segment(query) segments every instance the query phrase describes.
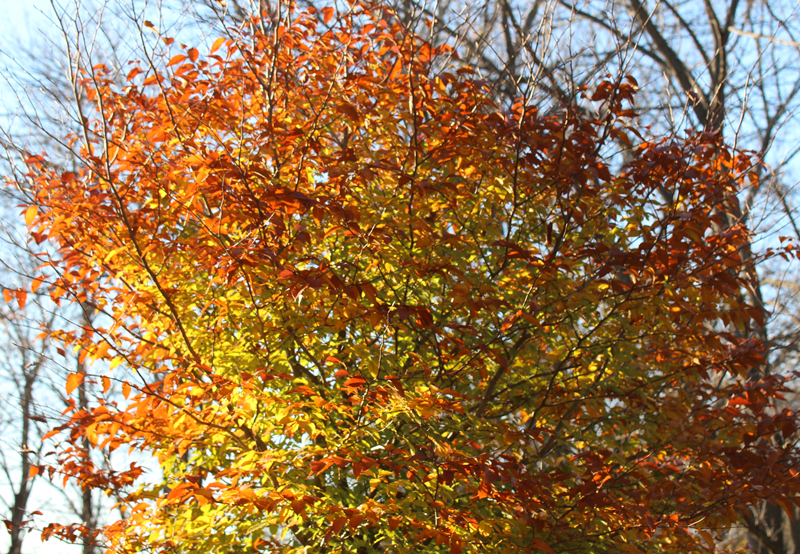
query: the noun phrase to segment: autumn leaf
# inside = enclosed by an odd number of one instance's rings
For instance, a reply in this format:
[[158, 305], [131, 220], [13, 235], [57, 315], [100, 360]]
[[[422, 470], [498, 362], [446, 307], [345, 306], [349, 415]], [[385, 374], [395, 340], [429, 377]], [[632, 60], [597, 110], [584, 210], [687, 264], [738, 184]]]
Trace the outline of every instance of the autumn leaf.
[[210, 50], [210, 54], [212, 54], [218, 50], [225, 42], [225, 38], [224, 37], [220, 37], [213, 42], [211, 47]]
[[70, 373], [67, 378], [66, 383], [66, 391], [67, 395], [71, 394], [75, 389], [83, 383], [85, 377], [85, 373]]
[[38, 212], [38, 206], [31, 206], [25, 210], [25, 220], [27, 227], [31, 227], [35, 219]]

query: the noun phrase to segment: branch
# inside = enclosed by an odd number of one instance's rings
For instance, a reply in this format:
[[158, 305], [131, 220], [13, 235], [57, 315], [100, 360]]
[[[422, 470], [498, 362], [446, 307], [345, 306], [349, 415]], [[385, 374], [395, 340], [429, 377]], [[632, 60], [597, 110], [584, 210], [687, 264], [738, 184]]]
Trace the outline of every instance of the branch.
[[653, 23], [651, 16], [639, 0], [629, 0], [635, 16], [653, 41], [654, 45], [664, 58], [664, 65], [678, 81], [687, 95], [697, 97], [699, 101], [693, 103], [692, 107], [694, 112], [701, 124], [707, 125], [709, 121], [709, 101], [706, 94], [698, 85], [692, 74]]
[[800, 42], [779, 39], [773, 36], [769, 36], [737, 29], [731, 26], [727, 28], [727, 30], [738, 35], [752, 38], [757, 39], [763, 39], [775, 43], [791, 46], [800, 49]]

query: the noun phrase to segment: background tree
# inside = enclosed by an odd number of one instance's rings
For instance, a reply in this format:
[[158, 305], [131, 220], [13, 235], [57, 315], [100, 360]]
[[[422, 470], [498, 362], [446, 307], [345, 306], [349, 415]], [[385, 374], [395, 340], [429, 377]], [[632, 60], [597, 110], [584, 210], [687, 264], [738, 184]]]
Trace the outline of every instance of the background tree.
[[[50, 276], [39, 267], [41, 260], [27, 246], [24, 215], [20, 218], [19, 205], [32, 202], [23, 161], [34, 152], [48, 149], [51, 163], [65, 171], [79, 162], [60, 140], [65, 129], [79, 129], [79, 111], [87, 106], [77, 83], [77, 70], [99, 54], [110, 66], [123, 68], [126, 48], [120, 26], [106, 22], [118, 20], [125, 12], [123, 5], [98, 3], [86, 3], [78, 9], [53, 3], [47, 18], [55, 27], [34, 32], [30, 25], [28, 34], [7, 34], [2, 47], [5, 83], [2, 134], [4, 172], [18, 186], [6, 190], [2, 200], [4, 228], [3, 232], [4, 288], [13, 300], [8, 306], [7, 321], [25, 332], [25, 340], [19, 340], [19, 331], [2, 334], [3, 352], [7, 354], [9, 381], [3, 382], [9, 405], [23, 396], [12, 387], [20, 378], [18, 360], [36, 358], [38, 363], [25, 366], [34, 369], [36, 399], [32, 404], [34, 421], [28, 424], [25, 410], [10, 409], [5, 412], [8, 431], [28, 428], [35, 432], [29, 446], [33, 451], [24, 454], [27, 466], [12, 463], [20, 448], [16, 441], [0, 446], [0, 454], [9, 462], [5, 467], [7, 476], [21, 482], [17, 495], [3, 489], [3, 501], [36, 507], [40, 515], [35, 523], [29, 515], [15, 519], [28, 522], [27, 526], [11, 525], [10, 513], [25, 513], [25, 508], [8, 511], [12, 552], [19, 552], [25, 529], [42, 531], [42, 522], [75, 518], [82, 529], [95, 530], [111, 506], [102, 493], [78, 482], [59, 482], [50, 487], [40, 484], [37, 497], [30, 497], [33, 479], [27, 481], [28, 467], [33, 466], [33, 470], [46, 461], [40, 455], [57, 447], [52, 440], [40, 440], [46, 431], [63, 420], [62, 411], [66, 409], [86, 409], [98, 394], [109, 400], [120, 391], [114, 383], [83, 381], [74, 402], [64, 392], [65, 378], [85, 365], [72, 353], [50, 344], [47, 334], [87, 326], [91, 310], [82, 306], [67, 306], [60, 308], [39, 294], [27, 294], [19, 304], [16, 297], [33, 282], [49, 281]], [[109, 467], [112, 462], [108, 452], [93, 448], [84, 440], [81, 450], [101, 467]], [[84, 554], [95, 552], [90, 532], [81, 541]]]
[[41, 404], [43, 368], [48, 361], [49, 355], [46, 344], [36, 342], [35, 338], [42, 330], [32, 326], [31, 311], [26, 312], [24, 317], [21, 309], [7, 307], [2, 314], [3, 332], [9, 339], [11, 348], [5, 348], [0, 359], [3, 385], [6, 391], [3, 396], [2, 425], [3, 447], [0, 451], [0, 467], [3, 473], [4, 483], [11, 491], [4, 508], [4, 521], [10, 537], [9, 554], [20, 554], [24, 533], [36, 511], [30, 508], [30, 499], [36, 473], [36, 465], [40, 462], [45, 445], [42, 440], [49, 411]]

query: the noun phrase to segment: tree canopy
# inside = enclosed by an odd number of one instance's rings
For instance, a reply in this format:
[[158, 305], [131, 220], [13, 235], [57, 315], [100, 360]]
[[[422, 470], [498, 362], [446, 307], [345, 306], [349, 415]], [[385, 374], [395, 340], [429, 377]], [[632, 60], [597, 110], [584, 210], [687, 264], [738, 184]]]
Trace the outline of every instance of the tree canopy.
[[[34, 242], [55, 241], [60, 253], [47, 259], [51, 299], [77, 302], [94, 317], [79, 330], [53, 332], [88, 360], [106, 360], [67, 380], [68, 393], [90, 378], [105, 387], [120, 379], [125, 398], [74, 411], [60, 431], [73, 443], [48, 470], [118, 495], [128, 516], [101, 531], [113, 552], [713, 552], [715, 539], [751, 505], [767, 498], [790, 510], [797, 493], [796, 411], [772, 407], [787, 389], [783, 377], [763, 372], [765, 348], [748, 330], [763, 325], [764, 314], [741, 293], [753, 284], [748, 231], [739, 221], [738, 190], [757, 175], [754, 159], [728, 148], [714, 132], [658, 139], [638, 123], [634, 102], [638, 85], [632, 77], [599, 81], [583, 92], [589, 111], [568, 103], [557, 113], [540, 114], [528, 98], [500, 105], [489, 84], [450, 62], [457, 53], [410, 32], [381, 8], [355, 3], [347, 14], [294, 10], [268, 35], [251, 26], [215, 43], [207, 54], [162, 39], [174, 49], [172, 58], [146, 58], [119, 86], [100, 65], [80, 81], [95, 110], [83, 114], [83, 133], [64, 139], [82, 161], [74, 171], [54, 170], [45, 153], [27, 159], [36, 204], [24, 209]], [[121, 472], [95, 466], [79, 446], [85, 438], [96, 446], [137, 449], [156, 458], [161, 473], [139, 482], [143, 468], [135, 464]], [[55, 526], [49, 531], [73, 537], [86, 529]]]

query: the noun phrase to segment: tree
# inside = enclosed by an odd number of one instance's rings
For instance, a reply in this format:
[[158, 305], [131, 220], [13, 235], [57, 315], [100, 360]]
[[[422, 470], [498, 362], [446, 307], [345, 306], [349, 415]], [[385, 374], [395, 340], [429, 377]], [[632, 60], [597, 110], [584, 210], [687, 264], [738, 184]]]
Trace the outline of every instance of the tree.
[[[488, 84], [447, 63], [456, 53], [410, 32], [382, 9], [356, 4], [335, 19], [333, 8], [300, 12], [285, 4], [269, 35], [252, 26], [214, 42], [207, 56], [160, 36], [173, 51], [132, 68], [126, 86], [117, 86], [101, 64], [85, 70], [81, 84], [95, 111], [83, 113], [82, 133], [64, 140], [82, 162], [71, 172], [51, 167], [45, 154], [27, 158], [37, 207], [28, 209], [32, 241], [57, 243], [60, 255], [49, 260], [52, 301], [73, 300], [94, 310], [90, 325], [58, 336], [80, 351], [80, 361], [108, 360], [112, 373], [97, 379], [104, 388], [119, 378], [127, 400], [76, 409], [62, 430], [74, 445], [50, 471], [75, 476], [85, 485], [126, 494], [127, 517], [103, 529], [111, 551], [204, 552], [276, 551], [385, 552], [404, 551], [685, 552], [714, 550], [714, 540], [750, 507], [766, 499], [790, 511], [798, 491], [795, 410], [772, 408], [787, 388], [786, 378], [763, 371], [765, 348], [749, 331], [764, 326], [764, 312], [740, 292], [754, 286], [748, 229], [738, 220], [737, 192], [758, 174], [758, 160], [731, 150], [714, 131], [657, 139], [639, 124], [632, 106], [638, 85], [632, 77], [596, 83], [582, 102], [542, 114], [527, 96], [503, 108]], [[134, 486], [143, 469], [101, 470], [84, 455], [84, 439], [102, 448], [132, 447], [156, 456], [164, 479]], [[90, 377], [79, 371], [66, 380], [70, 393]], [[52, 531], [70, 537], [76, 529], [56, 526]]]
[[[47, 414], [37, 400], [40, 395], [42, 367], [47, 363], [48, 354], [46, 345], [35, 346], [34, 335], [40, 331], [31, 328], [28, 321], [22, 318], [23, 297], [20, 307], [3, 311], [0, 315], [3, 330], [10, 339], [12, 348], [5, 349], [0, 358], [0, 369], [3, 381], [9, 385], [10, 394], [4, 395], [2, 424], [4, 441], [8, 442], [8, 448], [0, 449], [0, 463], [5, 483], [10, 489], [9, 499], [4, 499], [4, 521], [10, 537], [9, 554], [20, 554], [25, 530], [36, 511], [30, 509], [30, 499], [36, 472], [31, 470], [39, 462], [44, 445], [41, 439], [44, 431]], [[9, 289], [5, 289], [5, 294], [9, 294]]]

